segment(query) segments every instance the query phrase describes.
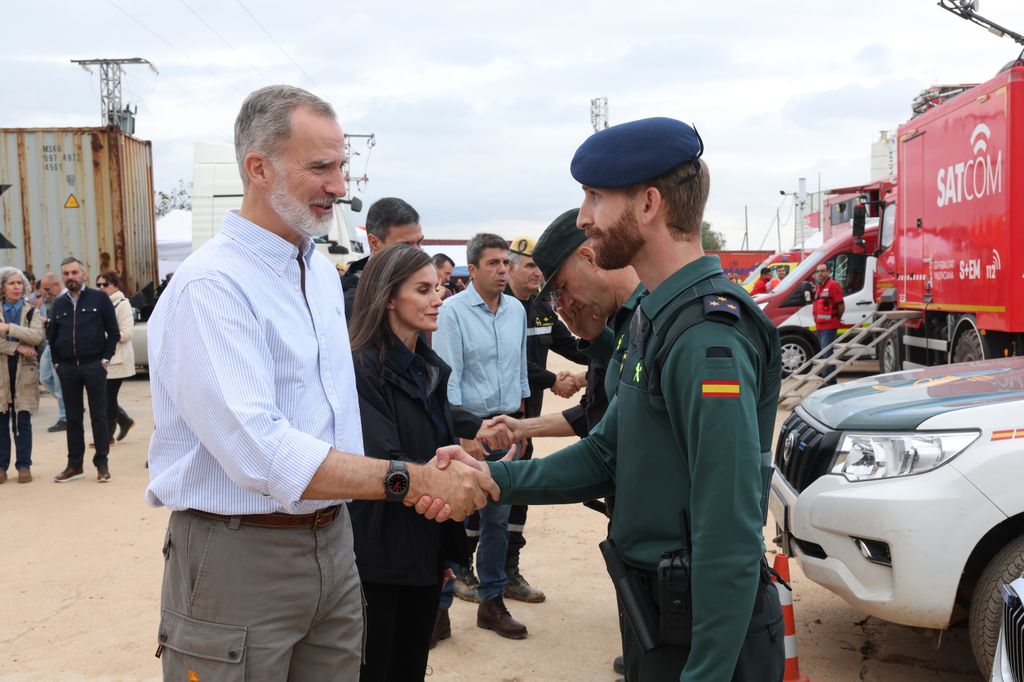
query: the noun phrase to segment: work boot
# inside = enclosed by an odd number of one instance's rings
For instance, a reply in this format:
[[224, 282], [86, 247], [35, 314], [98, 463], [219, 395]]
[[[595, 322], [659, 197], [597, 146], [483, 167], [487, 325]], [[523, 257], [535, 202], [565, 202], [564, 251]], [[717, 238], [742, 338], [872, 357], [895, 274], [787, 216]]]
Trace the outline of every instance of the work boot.
[[[117, 442], [123, 440], [131, 429], [135, 424], [134, 420], [129, 417], [120, 407], [118, 410], [116, 421], [119, 431], [116, 438]], [[111, 433], [113, 441], [113, 428]]]
[[435, 648], [439, 641], [451, 638], [451, 627], [449, 613], [449, 609], [445, 608], [439, 608], [436, 616], [434, 628], [430, 639], [429, 648], [431, 649]]
[[471, 567], [460, 566], [454, 585], [454, 591], [456, 596], [463, 600], [474, 603], [480, 603], [478, 590], [479, 586], [479, 581], [475, 575]]
[[480, 628], [492, 630], [502, 637], [512, 639], [524, 639], [529, 635], [526, 626], [514, 619], [509, 612], [504, 603], [503, 598], [499, 596], [479, 604], [477, 615], [477, 624]]
[[67, 422], [63, 419], [59, 419], [55, 424], [47, 428], [47, 432], [59, 432], [67, 430]]
[[541, 603], [547, 598], [542, 591], [531, 586], [521, 574], [519, 564], [519, 547], [514, 548], [510, 547], [506, 556], [505, 569], [508, 578], [504, 591], [504, 598], [531, 603]]

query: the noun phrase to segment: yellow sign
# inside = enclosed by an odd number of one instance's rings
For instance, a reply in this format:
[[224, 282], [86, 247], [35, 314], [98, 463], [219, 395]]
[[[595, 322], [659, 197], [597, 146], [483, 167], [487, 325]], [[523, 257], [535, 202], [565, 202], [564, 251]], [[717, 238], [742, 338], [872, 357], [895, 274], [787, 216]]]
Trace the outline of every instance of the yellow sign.
[[80, 205], [74, 194], [72, 192], [67, 199], [63, 207], [69, 209], [74, 208], [79, 209]]

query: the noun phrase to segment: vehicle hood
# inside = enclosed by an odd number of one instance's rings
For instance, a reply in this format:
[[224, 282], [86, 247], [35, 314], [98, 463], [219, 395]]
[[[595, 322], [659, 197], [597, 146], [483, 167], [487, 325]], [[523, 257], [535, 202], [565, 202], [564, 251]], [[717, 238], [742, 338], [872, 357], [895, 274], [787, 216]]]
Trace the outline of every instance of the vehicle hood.
[[1024, 409], [1024, 356], [935, 367], [868, 377], [817, 391], [806, 398], [801, 407], [812, 417], [827, 426], [837, 430], [913, 430], [930, 417], [951, 411], [990, 404], [1023, 403], [1014, 409]]

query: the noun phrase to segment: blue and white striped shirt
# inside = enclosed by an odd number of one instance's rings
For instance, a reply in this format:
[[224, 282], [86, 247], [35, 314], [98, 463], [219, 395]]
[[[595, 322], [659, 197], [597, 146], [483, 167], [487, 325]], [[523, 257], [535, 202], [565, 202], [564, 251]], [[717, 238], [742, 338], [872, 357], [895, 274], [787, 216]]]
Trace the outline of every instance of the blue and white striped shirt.
[[303, 515], [339, 501], [299, 500], [331, 448], [361, 455], [364, 447], [340, 280], [334, 266], [306, 240], [301, 251], [306, 266], [304, 299], [300, 285], [299, 248], [231, 211], [226, 214], [222, 230], [178, 268], [148, 323], [148, 345], [155, 426], [148, 454], [150, 478], [145, 501], [174, 510], [192, 508], [229, 515], [283, 512]]
[[494, 414], [515, 412], [523, 399], [530, 396], [526, 352], [526, 318], [524, 306], [514, 297], [502, 294], [497, 313], [492, 313], [471, 282], [467, 289], [446, 299], [439, 310], [438, 329], [433, 335], [432, 348], [453, 369], [448, 384], [449, 403], [463, 407], [477, 417], [486, 417]]

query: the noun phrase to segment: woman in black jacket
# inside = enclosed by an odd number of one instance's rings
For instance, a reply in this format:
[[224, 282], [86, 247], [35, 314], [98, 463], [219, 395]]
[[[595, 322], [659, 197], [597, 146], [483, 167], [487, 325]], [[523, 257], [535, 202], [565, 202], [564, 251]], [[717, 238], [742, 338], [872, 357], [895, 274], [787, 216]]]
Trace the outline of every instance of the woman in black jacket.
[[[364, 270], [354, 303], [350, 331], [366, 456], [426, 463], [434, 456], [436, 448], [457, 443], [447, 396], [448, 366], [426, 345], [422, 333], [436, 331], [438, 310], [441, 304], [437, 273], [426, 253], [401, 243], [373, 255]], [[430, 639], [435, 623], [445, 561], [466, 561], [466, 539], [462, 525], [454, 522], [436, 523], [399, 504], [381, 501], [353, 501], [350, 505], [357, 562], [367, 604], [366, 651], [360, 681], [423, 682]]]

